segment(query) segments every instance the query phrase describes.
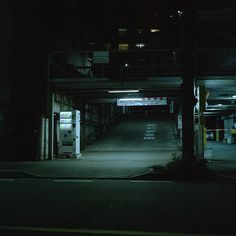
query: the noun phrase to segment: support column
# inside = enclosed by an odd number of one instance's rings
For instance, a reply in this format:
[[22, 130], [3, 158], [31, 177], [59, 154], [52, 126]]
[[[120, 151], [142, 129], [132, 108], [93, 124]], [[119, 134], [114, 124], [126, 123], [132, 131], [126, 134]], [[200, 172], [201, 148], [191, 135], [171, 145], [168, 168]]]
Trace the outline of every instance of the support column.
[[49, 96], [49, 134], [48, 143], [49, 153], [48, 151], [49, 159], [52, 160], [53, 158], [53, 154], [54, 138], [54, 94], [51, 90]]
[[204, 146], [205, 148], [204, 139], [204, 128], [205, 122], [203, 114], [204, 110], [205, 112], [206, 105], [205, 107], [206, 101], [206, 90], [205, 86], [201, 85], [200, 87], [199, 85], [199, 103], [198, 120], [198, 142], [197, 142], [198, 144], [196, 148], [197, 150], [197, 158], [202, 159], [204, 158]]
[[194, 106], [194, 100], [193, 91], [192, 93], [190, 92], [193, 87], [189, 84], [185, 85], [184, 86], [184, 96], [182, 101], [183, 105], [182, 110], [182, 120], [183, 122], [182, 127], [183, 125], [182, 134], [182, 147], [183, 159], [186, 160], [190, 161], [195, 160], [194, 153], [194, 114], [193, 110]]
[[183, 57], [184, 68], [183, 75], [183, 82], [182, 87], [183, 91], [182, 104], [183, 136], [182, 147], [182, 154], [183, 160], [190, 161], [195, 160], [194, 151], [194, 107], [195, 103], [194, 90], [194, 84], [195, 62], [195, 47], [194, 26], [195, 28], [194, 21], [194, 11], [190, 3], [186, 2], [185, 8], [183, 12], [183, 50], [184, 48]]

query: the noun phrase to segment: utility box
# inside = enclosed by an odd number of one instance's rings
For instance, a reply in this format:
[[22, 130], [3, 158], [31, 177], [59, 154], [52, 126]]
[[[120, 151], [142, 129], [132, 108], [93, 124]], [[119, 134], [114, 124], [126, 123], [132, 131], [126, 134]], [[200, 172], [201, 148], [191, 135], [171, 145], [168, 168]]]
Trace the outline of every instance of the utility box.
[[80, 111], [76, 110], [72, 111], [61, 111], [60, 114], [60, 134], [59, 149], [58, 151], [59, 157], [73, 157], [78, 158], [81, 156], [80, 149]]

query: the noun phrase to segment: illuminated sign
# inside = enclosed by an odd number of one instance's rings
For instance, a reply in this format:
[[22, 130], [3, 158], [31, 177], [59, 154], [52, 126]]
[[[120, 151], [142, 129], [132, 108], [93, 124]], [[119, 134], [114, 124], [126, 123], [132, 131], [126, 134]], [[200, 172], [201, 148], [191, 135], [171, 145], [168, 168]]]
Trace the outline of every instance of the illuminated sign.
[[65, 130], [71, 130], [72, 128], [72, 112], [70, 111], [66, 112], [68, 111], [62, 111], [64, 112], [60, 112], [60, 129]]
[[94, 51], [93, 54], [93, 63], [97, 64], [102, 63], [107, 63], [105, 64], [109, 63], [109, 52], [107, 51]]
[[72, 124], [60, 124], [60, 129], [63, 130], [71, 130], [72, 128]]
[[117, 99], [117, 106], [154, 106], [163, 105], [167, 105], [167, 98], [165, 97], [151, 97], [149, 98], [125, 98]]
[[65, 119], [72, 118], [72, 112], [60, 112], [60, 119]]
[[60, 124], [72, 124], [72, 119], [70, 118], [66, 119], [60, 119]]

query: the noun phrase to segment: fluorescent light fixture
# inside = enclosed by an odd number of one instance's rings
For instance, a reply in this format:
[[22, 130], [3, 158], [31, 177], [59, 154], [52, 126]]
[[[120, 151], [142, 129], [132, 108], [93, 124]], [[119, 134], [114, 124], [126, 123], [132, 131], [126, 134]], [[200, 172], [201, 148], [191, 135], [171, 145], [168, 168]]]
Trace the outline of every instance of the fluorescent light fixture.
[[217, 104], [217, 106], [222, 106], [222, 104]]
[[236, 95], [231, 96], [234, 98], [236, 98]]
[[140, 91], [136, 89], [137, 90], [110, 90], [107, 92], [112, 93], [137, 93]]
[[122, 101], [141, 101], [144, 99], [140, 98], [122, 98], [118, 100]]

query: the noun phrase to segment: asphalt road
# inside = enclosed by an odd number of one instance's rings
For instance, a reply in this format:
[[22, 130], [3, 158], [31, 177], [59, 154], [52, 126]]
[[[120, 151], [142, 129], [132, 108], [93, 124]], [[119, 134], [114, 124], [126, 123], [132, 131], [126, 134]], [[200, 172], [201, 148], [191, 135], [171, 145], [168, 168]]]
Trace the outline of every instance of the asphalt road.
[[229, 234], [236, 235], [236, 206], [235, 202], [236, 196], [236, 182], [231, 181], [223, 182], [186, 183], [176, 182], [160, 182], [104, 180], [68, 180], [59, 179], [55, 180], [51, 179], [40, 180], [18, 179], [0, 179], [0, 225], [46, 227], [86, 229], [117, 230], [160, 232], [191, 233]]

